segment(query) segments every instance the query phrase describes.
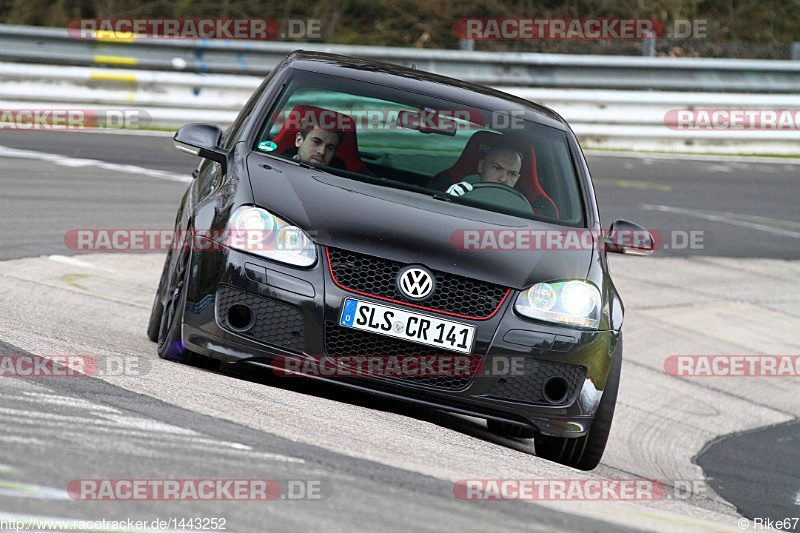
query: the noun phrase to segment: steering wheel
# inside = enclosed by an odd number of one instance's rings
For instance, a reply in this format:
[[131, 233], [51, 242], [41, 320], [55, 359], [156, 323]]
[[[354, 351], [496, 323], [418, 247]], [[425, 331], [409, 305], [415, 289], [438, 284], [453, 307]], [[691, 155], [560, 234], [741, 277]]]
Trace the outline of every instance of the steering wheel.
[[472, 190], [465, 193], [463, 197], [471, 200], [475, 200], [532, 212], [533, 208], [523, 193], [511, 187], [504, 184], [489, 182], [481, 182], [473, 184]]

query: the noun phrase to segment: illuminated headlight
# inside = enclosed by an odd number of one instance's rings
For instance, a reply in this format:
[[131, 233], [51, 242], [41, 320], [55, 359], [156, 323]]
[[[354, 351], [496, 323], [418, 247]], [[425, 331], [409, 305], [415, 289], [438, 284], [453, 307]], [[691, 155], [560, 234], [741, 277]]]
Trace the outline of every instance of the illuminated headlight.
[[531, 318], [591, 328], [597, 328], [600, 322], [600, 293], [594, 285], [583, 281], [572, 281], [548, 283], [539, 283], [522, 292], [516, 300], [515, 309], [521, 314]]
[[298, 266], [310, 266], [316, 262], [316, 248], [314, 244], [305, 232], [263, 209], [250, 206], [242, 206], [235, 211], [230, 218], [226, 233], [225, 244], [232, 248], [247, 252], [277, 261]]

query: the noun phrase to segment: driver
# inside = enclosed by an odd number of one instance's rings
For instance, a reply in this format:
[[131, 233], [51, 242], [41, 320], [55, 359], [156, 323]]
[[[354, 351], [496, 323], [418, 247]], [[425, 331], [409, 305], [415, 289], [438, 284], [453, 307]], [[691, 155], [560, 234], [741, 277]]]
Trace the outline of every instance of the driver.
[[499, 183], [513, 188], [519, 177], [522, 164], [522, 155], [510, 146], [496, 145], [489, 150], [479, 162], [477, 168], [477, 174], [466, 176], [463, 181], [452, 185], [445, 192], [454, 196], [460, 196], [473, 189], [473, 184], [480, 182], [487, 183]]

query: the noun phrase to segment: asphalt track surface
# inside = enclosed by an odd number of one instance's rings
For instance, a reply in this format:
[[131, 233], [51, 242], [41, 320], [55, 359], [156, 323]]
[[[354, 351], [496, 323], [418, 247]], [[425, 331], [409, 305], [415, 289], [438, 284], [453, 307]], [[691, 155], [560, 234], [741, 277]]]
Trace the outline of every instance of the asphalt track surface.
[[[800, 476], [800, 424], [793, 422], [739, 434], [726, 436], [708, 446], [697, 458], [697, 462], [709, 476], [711, 485], [715, 491], [736, 505], [748, 517], [795, 517], [800, 503], [800, 492], [796, 483]], [[769, 487], [772, 497], [767, 499], [753, 490], [754, 486]], [[750, 468], [742, 469], [741, 464], [749, 464]]]
[[[42, 515], [42, 500], [48, 500], [45, 516], [116, 520], [129, 519], [150, 522], [155, 519], [201, 517], [226, 519], [229, 531], [347, 531], [370, 530], [370, 524], [381, 524], [381, 531], [433, 530], [472, 530], [479, 524], [493, 524], [497, 530], [563, 530], [575, 527], [583, 531], [604, 531], [603, 523], [520, 502], [471, 502], [478, 505], [453, 505], [452, 483], [368, 461], [364, 461], [201, 415], [131, 392], [98, 379], [69, 380], [48, 378], [9, 381], [3, 389], [2, 415], [6, 424], [19, 424], [15, 439], [3, 439], [5, 468], [0, 486], [0, 508], [14, 515]], [[223, 502], [216, 510], [213, 502], [140, 502], [135, 507], [114, 502], [76, 502], [62, 492], [77, 471], [85, 479], [105, 479], [111, 465], [118, 479], [266, 479], [279, 481], [283, 494], [272, 502]], [[301, 491], [288, 489], [289, 482], [310, 482], [306, 491], [313, 491], [315, 500], [292, 500]], [[2, 345], [5, 354], [25, 354], [11, 345]], [[308, 504], [314, 505], [314, 512], [305, 511]]]
[[[799, 354], [800, 214], [800, 166], [790, 161], [734, 160], [589, 154], [604, 225], [623, 217], [670, 235], [702, 231], [703, 248], [661, 250], [651, 258], [613, 258], [612, 270], [626, 304], [626, 356], [617, 414], [604, 462], [592, 473], [577, 472], [536, 458], [529, 442], [492, 436], [481, 421], [298, 381], [277, 380], [270, 372], [246, 368], [218, 374], [160, 360], [143, 333], [163, 258], [158, 254], [85, 254], [77, 256], [63, 245], [64, 232], [80, 228], [169, 228], [196, 159], [174, 151], [168, 137], [54, 132], [0, 132], [2, 220], [0, 278], [5, 296], [0, 309], [0, 353], [79, 354], [138, 358], [143, 374], [86, 378], [4, 378], [0, 406], [0, 518], [41, 516], [80, 519], [225, 517], [231, 531], [466, 530], [618, 531], [622, 530], [737, 531], [739, 516], [778, 518], [800, 515], [795, 496], [800, 489], [797, 418], [800, 414], [797, 378], [678, 378], [664, 375], [664, 358], [677, 354]], [[302, 501], [244, 502], [72, 501], [65, 489], [72, 479], [166, 478], [312, 480], [322, 482], [324, 499]], [[453, 497], [453, 481], [472, 478], [571, 479], [655, 479], [674, 489], [673, 496], [656, 502], [463, 502]], [[688, 495], [676, 487], [695, 487]]]

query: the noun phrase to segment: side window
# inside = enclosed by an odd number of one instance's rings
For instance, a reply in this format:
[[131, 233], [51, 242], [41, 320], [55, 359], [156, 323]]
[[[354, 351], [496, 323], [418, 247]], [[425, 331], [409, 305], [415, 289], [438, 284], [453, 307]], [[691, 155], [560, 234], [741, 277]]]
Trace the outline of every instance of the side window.
[[557, 201], [554, 197], [560, 211], [561, 219], [572, 221], [578, 221], [581, 217], [581, 209], [579, 192], [577, 188], [576, 180], [574, 179], [575, 173], [566, 143], [551, 145], [550, 150], [554, 172], [550, 181], [554, 190], [554, 194], [558, 199]]
[[230, 149], [234, 142], [238, 137], [244, 126], [248, 121], [256, 104], [272, 79], [277, 69], [273, 70], [256, 90], [247, 102], [237, 117], [227, 130], [223, 138], [222, 143], [222, 148]]
[[[466, 142], [474, 131], [469, 123], [460, 120], [455, 136], [433, 136], [408, 128], [398, 126], [398, 117], [400, 112], [417, 113], [417, 108], [396, 102], [358, 94], [353, 94], [317, 87], [299, 87], [290, 84], [287, 94], [277, 105], [271, 120], [265, 124], [259, 137], [259, 142], [274, 141], [282, 132], [290, 112], [299, 106], [313, 106], [329, 113], [325, 118], [341, 114], [353, 119], [360, 157], [380, 172], [393, 170], [424, 175], [419, 171], [424, 168], [426, 172], [449, 167], [457, 160]], [[424, 184], [432, 177], [427, 175]]]
[[561, 192], [556, 177], [559, 175], [551, 146], [545, 142], [533, 143], [536, 155], [537, 174], [540, 185], [545, 192], [556, 204], [560, 212], [564, 209], [561, 200]]

